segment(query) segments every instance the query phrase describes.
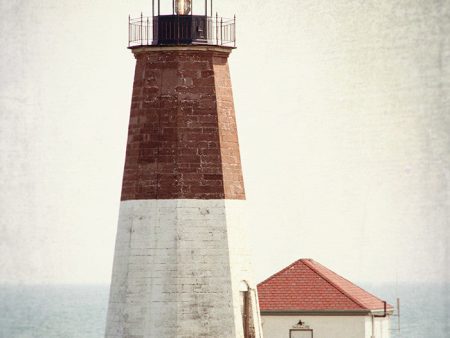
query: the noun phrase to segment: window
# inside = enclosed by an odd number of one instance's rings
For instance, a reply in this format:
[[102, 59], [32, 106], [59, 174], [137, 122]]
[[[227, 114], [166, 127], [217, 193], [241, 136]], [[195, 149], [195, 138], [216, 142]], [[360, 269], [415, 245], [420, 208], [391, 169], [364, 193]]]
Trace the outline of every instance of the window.
[[289, 338], [313, 338], [313, 330], [311, 329], [291, 329], [289, 332]]

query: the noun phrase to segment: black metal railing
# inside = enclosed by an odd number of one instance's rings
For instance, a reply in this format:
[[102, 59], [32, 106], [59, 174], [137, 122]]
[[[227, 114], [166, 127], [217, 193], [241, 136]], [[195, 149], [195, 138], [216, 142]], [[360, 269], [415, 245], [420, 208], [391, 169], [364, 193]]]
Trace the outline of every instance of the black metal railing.
[[129, 40], [128, 46], [130, 47], [136, 45], [147, 45], [151, 44], [152, 40], [151, 36], [152, 28], [151, 17], [144, 17], [142, 15], [138, 18], [133, 18], [129, 17], [128, 32], [128, 42]]
[[214, 17], [191, 15], [182, 16], [172, 15], [163, 15], [151, 17], [146, 17], [142, 15], [137, 18], [133, 18], [129, 17], [128, 40], [128, 46], [133, 47], [151, 45], [202, 44], [224, 46], [236, 46], [236, 16], [232, 19], [226, 19], [218, 16]]

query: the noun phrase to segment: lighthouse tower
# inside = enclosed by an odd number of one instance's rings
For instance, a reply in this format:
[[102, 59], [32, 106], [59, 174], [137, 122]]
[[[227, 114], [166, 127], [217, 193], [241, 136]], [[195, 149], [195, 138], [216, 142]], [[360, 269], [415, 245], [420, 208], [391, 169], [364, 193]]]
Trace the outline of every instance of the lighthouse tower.
[[256, 287], [251, 271], [243, 218], [245, 198], [230, 77], [227, 59], [235, 46], [235, 19], [228, 20], [212, 15], [212, 2], [181, 0], [172, 1], [171, 13], [162, 14], [160, 1], [152, 3], [152, 17], [129, 18], [129, 47], [136, 59], [136, 63], [120, 209], [105, 337], [112, 338], [182, 338], [206, 337], [215, 338], [262, 338]]

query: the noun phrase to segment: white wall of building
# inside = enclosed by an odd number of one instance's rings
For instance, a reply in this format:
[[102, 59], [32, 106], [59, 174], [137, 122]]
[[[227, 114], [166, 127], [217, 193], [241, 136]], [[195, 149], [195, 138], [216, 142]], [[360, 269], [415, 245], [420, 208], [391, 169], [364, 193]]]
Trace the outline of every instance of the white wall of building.
[[[263, 315], [262, 318], [264, 338], [289, 338], [289, 332], [300, 320], [312, 329], [314, 338], [371, 338], [371, 316], [347, 316], [329, 315], [331, 316], [317, 315], [313, 316], [309, 315], [287, 315], [279, 316]], [[389, 318], [375, 318], [375, 338], [389, 338]]]
[[367, 338], [371, 338], [372, 336], [372, 326], [373, 324], [373, 328], [374, 336], [376, 338], [385, 338], [390, 337], [390, 319], [389, 317], [381, 318], [373, 318], [373, 322], [371, 317], [369, 316], [365, 318], [366, 336]]

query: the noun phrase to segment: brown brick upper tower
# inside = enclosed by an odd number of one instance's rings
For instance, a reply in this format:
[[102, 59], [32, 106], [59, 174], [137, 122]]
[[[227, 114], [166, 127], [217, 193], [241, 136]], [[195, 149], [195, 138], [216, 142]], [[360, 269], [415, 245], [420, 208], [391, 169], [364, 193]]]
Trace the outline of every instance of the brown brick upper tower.
[[175, 337], [252, 338], [262, 336], [256, 290], [245, 240], [245, 225], [242, 220], [245, 198], [229, 69], [227, 60], [235, 44], [235, 19], [227, 20], [207, 14], [213, 3], [204, 2], [203, 15], [194, 14], [191, 0], [172, 0], [172, 14], [162, 15], [157, 1], [158, 14], [148, 18], [141, 17], [129, 21], [129, 46], [136, 59], [136, 63], [123, 182], [106, 332], [106, 337], [171, 338]]
[[227, 60], [231, 49], [220, 46], [177, 46], [155, 47], [151, 46], [132, 49], [137, 60], [132, 100], [125, 169], [122, 191], [122, 200], [186, 198], [203, 199], [245, 199], [241, 168], [238, 141], [231, 86]]

